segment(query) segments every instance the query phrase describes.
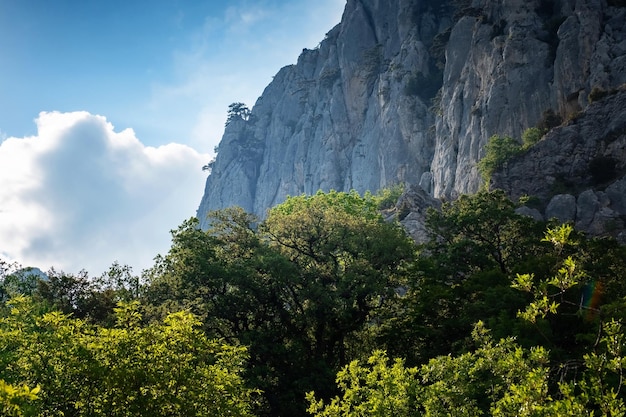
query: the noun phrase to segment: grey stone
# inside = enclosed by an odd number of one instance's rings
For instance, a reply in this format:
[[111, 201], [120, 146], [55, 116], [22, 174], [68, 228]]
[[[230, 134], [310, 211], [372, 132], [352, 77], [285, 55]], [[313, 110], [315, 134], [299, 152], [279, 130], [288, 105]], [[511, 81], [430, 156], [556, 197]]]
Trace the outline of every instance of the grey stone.
[[545, 211], [545, 217], [548, 219], [556, 218], [559, 222], [564, 223], [574, 221], [576, 216], [576, 199], [573, 195], [567, 194], [560, 194], [554, 196], [550, 201]]
[[441, 201], [432, 197], [424, 190], [418, 186], [409, 186], [400, 197], [394, 209], [396, 217], [400, 222], [411, 237], [418, 243], [424, 243], [428, 241], [429, 237], [425, 224], [428, 210], [430, 207], [438, 209], [441, 207]]
[[422, 175], [419, 182], [419, 186], [427, 193], [430, 195], [434, 194], [433, 193], [433, 176], [431, 172], [426, 172], [422, 174]]
[[[283, 201], [288, 195], [311, 194], [319, 190], [372, 191], [401, 182], [421, 185], [426, 195], [449, 199], [479, 190], [483, 184], [477, 166], [489, 138], [496, 134], [520, 138], [525, 129], [538, 125], [545, 110], [552, 109], [567, 122], [549, 132], [537, 145], [511, 160], [492, 176], [492, 187], [504, 189], [514, 201], [523, 195], [536, 196], [545, 206], [556, 192], [575, 194], [594, 188], [600, 205], [590, 221], [593, 203], [590, 195], [583, 196], [577, 222], [595, 230], [601, 207], [623, 215], [626, 210], [623, 184], [609, 185], [604, 200], [597, 191], [600, 187], [588, 171], [595, 157], [616, 157], [620, 171], [626, 168], [626, 92], [617, 91], [626, 78], [626, 8], [607, 8], [606, 2], [597, 0], [556, 0], [554, 17], [537, 15], [537, 0], [473, 0], [472, 7], [480, 13], [455, 20], [453, 7], [436, 7], [421, 0], [347, 0], [341, 23], [331, 30], [315, 50], [304, 49], [296, 64], [282, 68], [255, 103], [249, 119], [232, 122], [225, 132], [197, 214], [203, 226], [207, 211], [237, 205], [262, 217], [268, 208]], [[615, 93], [589, 104], [587, 97], [594, 87]], [[430, 46], [445, 37], [449, 28], [449, 40], [438, 56]], [[564, 207], [557, 215], [575, 220]], [[550, 29], [547, 22], [561, 22], [558, 17], [564, 18], [560, 26]], [[444, 63], [442, 74], [437, 73], [436, 63]], [[438, 75], [443, 85], [435, 96]]]
[[590, 169], [595, 161], [603, 161], [603, 158], [612, 158], [616, 163], [615, 172], [619, 174], [626, 166], [626, 91], [618, 91], [590, 105], [574, 120], [568, 124], [554, 129], [547, 133], [543, 139], [523, 154], [511, 160], [503, 167], [492, 175], [492, 187], [504, 190], [514, 201], [525, 195], [537, 197], [546, 204], [555, 193], [565, 191], [574, 195], [592, 189], [596, 192], [600, 206], [607, 206], [609, 201], [617, 207], [625, 207], [620, 197], [620, 186], [615, 185], [607, 187], [607, 192], [600, 192], [604, 184], [598, 184]]
[[576, 227], [579, 229], [587, 229], [593, 221], [600, 207], [600, 203], [598, 197], [593, 190], [586, 190], [578, 196], [577, 200], [576, 223]]
[[616, 212], [607, 207], [601, 207], [595, 215], [593, 220], [587, 227], [582, 230], [593, 236], [603, 236], [610, 235], [617, 237], [620, 231], [624, 229], [624, 223]]
[[618, 214], [622, 215], [626, 215], [626, 177], [622, 177], [620, 180], [616, 181], [609, 186], [606, 190], [606, 194], [610, 201], [610, 205]]
[[525, 206], [521, 206], [515, 210], [516, 213], [520, 215], [530, 217], [537, 221], [542, 221], [544, 220], [543, 216], [539, 210]]

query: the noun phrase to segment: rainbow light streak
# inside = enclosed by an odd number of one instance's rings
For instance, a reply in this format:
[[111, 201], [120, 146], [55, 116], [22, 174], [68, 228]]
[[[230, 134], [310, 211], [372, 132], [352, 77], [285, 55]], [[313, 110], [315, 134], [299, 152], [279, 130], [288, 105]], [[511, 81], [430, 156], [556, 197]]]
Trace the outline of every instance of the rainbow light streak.
[[602, 282], [597, 281], [593, 280], [586, 285], [583, 294], [583, 298], [581, 301], [581, 306], [583, 310], [583, 315], [586, 320], [593, 320], [596, 316], [598, 312], [598, 307], [603, 291], [603, 287]]

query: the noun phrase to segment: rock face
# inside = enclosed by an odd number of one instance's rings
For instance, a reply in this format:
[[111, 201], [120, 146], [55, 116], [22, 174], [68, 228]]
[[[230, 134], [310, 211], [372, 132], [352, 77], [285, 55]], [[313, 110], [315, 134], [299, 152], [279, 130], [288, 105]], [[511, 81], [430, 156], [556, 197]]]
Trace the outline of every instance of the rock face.
[[418, 243], [426, 243], [430, 237], [425, 225], [428, 211], [431, 208], [440, 209], [441, 205], [441, 201], [432, 197], [419, 185], [413, 185], [408, 187], [400, 197], [394, 208], [383, 211], [383, 216], [386, 221], [391, 221], [398, 220], [409, 235]]
[[[428, 47], [437, 33], [450, 24], [448, 9], [422, 5], [423, 1], [408, 0], [382, 1], [349, 0], [346, 6], [341, 23], [330, 31], [317, 49], [303, 51], [296, 64], [281, 69], [256, 103], [248, 120], [235, 120], [227, 126], [198, 212], [202, 222], [208, 210], [235, 205], [262, 216], [269, 207], [283, 201], [287, 195], [314, 193], [318, 190], [376, 190], [399, 182], [418, 183], [422, 175], [430, 170], [433, 152], [435, 115], [428, 109], [430, 97], [435, 94], [441, 82], [432, 71]], [[427, 79], [435, 79], [435, 85], [417, 85]]]
[[579, 229], [594, 235], [612, 234], [621, 239], [620, 232], [624, 227], [626, 216], [626, 91], [615, 91], [597, 102], [592, 103], [588, 108], [565, 124], [552, 130], [540, 141], [526, 152], [507, 162], [505, 166], [493, 174], [491, 186], [505, 190], [513, 200], [525, 195], [534, 197], [534, 204], [545, 211], [545, 219], [554, 217], [562, 221], [573, 221]]
[[[499, 134], [519, 138], [525, 129], [546, 121], [547, 109], [562, 119], [575, 119], [580, 112], [589, 113], [589, 93], [600, 95], [626, 82], [626, 8], [608, 6], [606, 0], [348, 0], [341, 23], [331, 30], [316, 50], [304, 50], [296, 64], [281, 69], [255, 104], [247, 120], [235, 117], [227, 126], [198, 211], [203, 228], [207, 211], [237, 205], [262, 217], [268, 208], [283, 201], [287, 196], [333, 189], [371, 191], [400, 182], [419, 185], [434, 197], [449, 198], [478, 190], [482, 182], [475, 166], [490, 135]], [[606, 128], [616, 120], [601, 114]], [[568, 125], [559, 134], [568, 135]]]

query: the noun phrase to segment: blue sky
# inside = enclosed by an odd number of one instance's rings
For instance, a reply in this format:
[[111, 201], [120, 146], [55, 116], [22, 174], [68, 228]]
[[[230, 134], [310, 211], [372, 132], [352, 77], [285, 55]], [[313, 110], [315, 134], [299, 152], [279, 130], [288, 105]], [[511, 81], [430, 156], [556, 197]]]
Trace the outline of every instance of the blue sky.
[[156, 145], [174, 141], [191, 144], [201, 151], [212, 152], [215, 141], [221, 137], [227, 106], [234, 101], [242, 101], [251, 106], [280, 67], [294, 63], [302, 49], [315, 47], [339, 20], [346, 0], [207, 0], [203, 1], [163, 0], [106, 1], [98, 0], [0, 0], [0, 107], [0, 130], [7, 136], [22, 136], [36, 132], [34, 121], [40, 111], [71, 111], [82, 110], [103, 115], [118, 128], [133, 128], [146, 144]]
[[206, 174], [199, 168], [211, 158], [222, 134], [228, 104], [240, 101], [252, 106], [279, 68], [294, 63], [303, 48], [314, 48], [340, 19], [346, 0], [232, 0], [228, 1], [140, 0], [0, 0], [0, 257], [46, 269], [52, 266], [72, 273], [84, 268], [97, 275], [115, 260], [133, 266], [136, 272], [150, 265], [153, 257], [169, 248], [169, 231], [194, 214], [202, 194]]

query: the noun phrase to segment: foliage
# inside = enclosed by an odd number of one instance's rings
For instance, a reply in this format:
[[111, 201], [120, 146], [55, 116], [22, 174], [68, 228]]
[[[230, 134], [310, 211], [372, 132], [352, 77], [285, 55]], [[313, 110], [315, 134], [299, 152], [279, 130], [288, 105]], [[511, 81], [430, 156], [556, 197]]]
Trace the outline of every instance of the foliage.
[[473, 337], [478, 346], [471, 352], [455, 356], [440, 356], [417, 368], [406, 368], [401, 359], [395, 359], [391, 365], [383, 352], [375, 352], [365, 367], [354, 361], [339, 373], [337, 381], [343, 393], [343, 397], [336, 397], [328, 404], [316, 399], [312, 392], [306, 396], [310, 403], [309, 412], [317, 417], [404, 416], [474, 416], [489, 415], [498, 417], [586, 415], [616, 416], [625, 414], [626, 408], [619, 392], [619, 383], [611, 382], [612, 377], [621, 376], [624, 367], [622, 354], [624, 335], [617, 321], [606, 324], [602, 343], [605, 350], [601, 353], [592, 353], [584, 357], [585, 371], [577, 382], [558, 382], [553, 393], [548, 351], [542, 347], [523, 349], [512, 338], [502, 339], [495, 343], [481, 322], [476, 325]]
[[1, 406], [10, 405], [13, 415], [235, 415], [302, 416], [306, 411], [319, 416], [416, 415], [501, 416], [624, 415], [622, 390], [624, 339], [622, 324], [626, 318], [626, 248], [609, 239], [587, 239], [568, 225], [546, 225], [516, 214], [517, 205], [498, 189], [461, 197], [427, 213], [428, 242], [417, 248], [398, 224], [384, 221], [378, 209], [396, 201], [401, 185], [375, 195], [334, 192], [292, 197], [269, 211], [264, 222], [236, 207], [210, 213], [208, 230], [200, 230], [198, 219], [190, 219], [173, 231], [170, 252], [156, 259], [154, 267], [137, 278], [128, 267], [115, 264], [100, 278], [52, 271], [35, 286], [25, 280], [11, 281], [19, 268], [0, 262], [1, 281], [10, 285], [0, 309], [0, 378], [8, 388], [0, 396]]
[[36, 291], [39, 282], [42, 278], [42, 275], [38, 269], [30, 268], [22, 268], [16, 263], [9, 264], [9, 263], [0, 260], [0, 300], [6, 300], [19, 295], [31, 295]]
[[0, 379], [0, 412], [2, 416], [19, 417], [30, 415], [34, 415], [33, 412], [34, 407], [32, 403], [38, 399], [37, 395], [41, 388], [38, 386], [32, 389], [25, 385], [19, 386], [8, 384], [3, 380]]
[[540, 120], [537, 126], [542, 131], [546, 132], [552, 129], [561, 125], [563, 121], [562, 117], [556, 113], [555, 113], [553, 109], [549, 109], [544, 111]]
[[41, 392], [30, 390], [30, 394], [37, 394], [35, 415], [50, 416], [70, 415], [77, 416], [134, 416], [138, 415], [203, 416], [224, 415], [249, 416], [253, 392], [244, 387], [241, 375], [246, 356], [245, 349], [224, 344], [220, 341], [207, 339], [197, 328], [198, 322], [191, 314], [182, 312], [169, 315], [164, 321], [142, 327], [137, 302], [122, 303], [116, 308], [117, 325], [110, 329], [88, 324], [58, 312], [40, 313], [36, 304], [21, 296], [9, 301], [10, 312], [0, 322], [1, 369], [0, 376], [11, 384], [41, 387]]
[[541, 139], [545, 132], [540, 129], [536, 127], [531, 128], [527, 129], [523, 132], [522, 137], [522, 149], [527, 149], [531, 147], [537, 143]]
[[503, 136], [495, 135], [490, 137], [485, 147], [485, 154], [479, 161], [477, 167], [483, 179], [488, 186], [492, 175], [495, 170], [501, 167], [511, 158], [519, 153], [521, 148], [520, 147], [516, 140], [508, 136]]
[[[622, 276], [624, 269], [623, 261], [619, 261], [612, 256], [622, 257], [624, 249], [604, 245], [600, 242], [588, 242], [578, 236], [571, 225], [566, 224], [548, 228], [542, 240], [551, 245], [553, 267], [538, 273], [516, 273], [512, 283], [512, 288], [532, 294], [532, 299], [525, 308], [518, 312], [518, 316], [532, 324], [536, 330], [563, 360], [568, 360], [579, 356], [588, 349], [595, 347], [604, 321], [621, 319], [621, 313], [616, 315], [613, 309], [622, 307], [624, 290]], [[609, 258], [609, 267], [605, 257]]]
[[486, 322], [498, 338], [516, 334], [526, 342], [529, 335], [520, 328], [521, 322], [516, 317], [516, 312], [528, 303], [529, 297], [511, 288], [510, 274], [531, 263], [537, 272], [544, 270], [543, 249], [540, 242], [543, 226], [526, 217], [515, 214], [516, 205], [499, 189], [491, 192], [483, 191], [471, 196], [466, 195], [451, 203], [444, 203], [441, 210], [429, 210], [425, 224], [430, 234], [430, 241], [424, 245], [418, 258], [409, 268], [405, 294], [400, 300], [400, 305], [381, 321], [377, 347], [385, 349], [392, 355], [405, 357], [410, 365], [422, 363], [435, 356], [455, 352], [466, 351], [473, 324], [480, 320]]
[[380, 189], [373, 197], [377, 204], [377, 209], [382, 210], [393, 208], [396, 204], [401, 195], [403, 194], [406, 188], [405, 183], [398, 183], [391, 186]]
[[378, 210], [379, 200], [369, 194], [362, 198], [356, 192], [342, 193], [332, 191], [311, 196], [291, 197], [271, 210], [263, 223], [237, 207], [211, 213], [209, 231], [198, 230], [197, 220], [190, 220], [174, 232], [172, 248], [166, 257], [160, 259], [150, 273], [151, 284], [148, 293], [150, 314], [157, 314], [161, 310], [189, 309], [201, 317], [206, 333], [238, 341], [249, 347], [250, 359], [247, 377], [251, 384], [264, 390], [267, 407], [257, 412], [275, 415], [302, 415], [305, 409], [304, 392], [314, 389], [328, 395], [335, 392], [331, 384], [335, 374], [352, 356], [370, 353], [367, 340], [378, 313], [397, 297], [395, 291], [402, 283], [404, 263], [413, 258], [413, 245], [399, 225], [384, 222]]
[[361, 58], [361, 64], [366, 73], [373, 74], [378, 73], [381, 69], [381, 65], [383, 62], [383, 52], [381, 44], [377, 44], [363, 51]]
[[337, 374], [337, 383], [343, 394], [343, 398], [335, 397], [329, 404], [325, 404], [323, 400], [316, 400], [314, 391], [306, 394], [310, 405], [308, 409], [309, 413], [322, 417], [345, 416], [368, 416], [375, 417], [398, 416], [407, 416], [412, 415], [416, 393], [414, 379], [418, 368], [405, 368], [404, 363], [401, 359], [396, 359], [391, 364], [384, 351], [377, 350], [368, 358], [366, 366], [362, 366], [358, 360], [354, 360]]
[[444, 70], [446, 61], [445, 53], [448, 42], [451, 34], [452, 26], [450, 26], [444, 31], [439, 33], [434, 37], [431, 45], [429, 49], [429, 52], [435, 65], [439, 70]]
[[482, 323], [477, 323], [473, 333], [473, 340], [479, 346], [471, 352], [455, 356], [440, 356], [417, 368], [406, 368], [400, 359], [395, 359], [391, 365], [383, 352], [374, 352], [365, 367], [354, 361], [339, 373], [337, 380], [344, 397], [336, 397], [328, 404], [315, 399], [315, 393], [309, 393], [307, 397], [310, 402], [309, 410], [311, 414], [322, 417], [383, 416], [392, 415], [401, 417], [424, 416], [476, 416], [489, 414], [499, 416], [534, 416], [548, 398], [547, 378], [549, 374], [547, 352], [541, 348], [525, 351], [516, 344], [512, 338], [503, 339], [495, 343]]
[[213, 157], [208, 163], [202, 166], [202, 171], [207, 171], [209, 175], [211, 173], [216, 161], [215, 157]]
[[594, 86], [590, 92], [588, 96], [588, 100], [590, 104], [597, 101], [601, 100], [606, 97], [610, 94], [610, 91], [608, 91], [597, 86]]
[[251, 112], [249, 108], [243, 103], [239, 102], [236, 102], [229, 105], [228, 107], [226, 125], [227, 127], [233, 120], [243, 120], [245, 121], [249, 119]]
[[429, 253], [444, 256], [439, 266], [451, 271], [449, 279], [455, 282], [462, 276], [473, 270], [484, 270], [495, 266], [505, 274], [512, 270], [513, 266], [526, 256], [533, 255], [535, 243], [540, 235], [538, 225], [530, 218], [518, 215], [515, 211], [517, 207], [502, 190], [486, 191], [482, 190], [473, 195], [462, 195], [452, 203], [444, 203], [440, 211], [430, 209], [426, 222], [431, 238]]
[[87, 320], [91, 322], [106, 325], [112, 325], [115, 321], [114, 309], [118, 302], [136, 300], [141, 296], [144, 289], [144, 285], [140, 277], [133, 274], [131, 267], [114, 262], [105, 273], [98, 277], [90, 277], [87, 271], [83, 270], [76, 274], [66, 273], [62, 271], [56, 271], [53, 267], [47, 274], [47, 279], [38, 281], [36, 291], [22, 294], [31, 295], [36, 299], [44, 302], [50, 307], [66, 314], [71, 314], [75, 317]]
[[[312, 315], [315, 339], [323, 355], [334, 351], [342, 363], [345, 356], [345, 342], [352, 332], [359, 330], [371, 317], [372, 313], [388, 298], [393, 297], [395, 289], [402, 283], [400, 273], [404, 261], [412, 257], [412, 247], [404, 231], [397, 225], [383, 222], [376, 199], [368, 196], [362, 198], [356, 192], [342, 193], [332, 191], [309, 197], [304, 196], [288, 198], [286, 202], [272, 209], [262, 227], [270, 240], [270, 245], [299, 267], [300, 273], [299, 283], [304, 291], [307, 306], [300, 311], [306, 316]], [[306, 303], [302, 299], [298, 304], [304, 307]], [[330, 311], [336, 312], [331, 316], [327, 316]]]

